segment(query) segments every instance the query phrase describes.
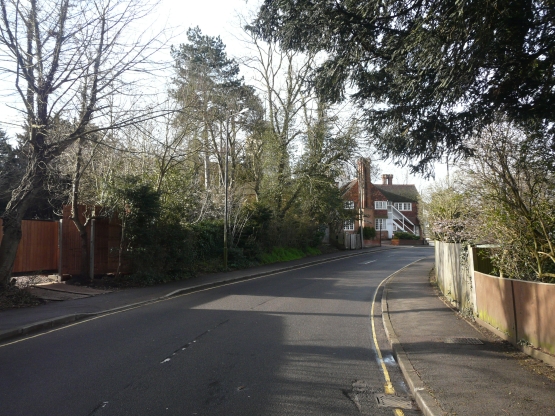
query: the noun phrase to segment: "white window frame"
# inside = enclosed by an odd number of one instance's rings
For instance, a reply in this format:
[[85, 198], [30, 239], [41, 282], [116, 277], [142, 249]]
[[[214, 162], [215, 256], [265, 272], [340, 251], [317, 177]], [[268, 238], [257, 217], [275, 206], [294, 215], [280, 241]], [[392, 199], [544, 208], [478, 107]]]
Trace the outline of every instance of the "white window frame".
[[[375, 218], [375, 227], [376, 231], [380, 231], [381, 228], [382, 232], [384, 230], [386, 230], [386, 219], [384, 218]], [[380, 225], [381, 223], [381, 227], [380, 229]]]
[[385, 210], [387, 209], [388, 201], [375, 201], [374, 204], [375, 206], [373, 207], [377, 210]]
[[346, 231], [354, 231], [355, 223], [354, 219], [347, 219], [349, 220], [345, 220], [344, 223], [343, 229]]
[[355, 205], [354, 201], [349, 200], [345, 200], [347, 201], [344, 201], [344, 209], [351, 210], [355, 209]]
[[406, 202], [395, 202], [394, 205], [395, 208], [400, 211], [412, 211], [412, 203]]

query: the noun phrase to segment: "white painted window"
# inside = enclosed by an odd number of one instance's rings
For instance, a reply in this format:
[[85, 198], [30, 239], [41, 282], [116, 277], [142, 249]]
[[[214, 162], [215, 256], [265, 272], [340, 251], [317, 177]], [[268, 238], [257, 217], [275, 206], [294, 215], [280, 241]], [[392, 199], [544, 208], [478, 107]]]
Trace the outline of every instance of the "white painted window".
[[343, 229], [346, 230], [354, 230], [354, 221], [353, 219], [349, 219], [344, 221], [344, 225]]
[[398, 202], [394, 203], [395, 208], [399, 210], [400, 211], [412, 211], [412, 203], [404, 202]]
[[380, 230], [385, 230], [386, 228], [386, 222], [384, 218], [376, 218], [375, 221], [375, 229], [379, 231]]
[[344, 201], [344, 209], [354, 209], [355, 207], [354, 201]]
[[387, 209], [387, 201], [375, 201], [375, 209]]

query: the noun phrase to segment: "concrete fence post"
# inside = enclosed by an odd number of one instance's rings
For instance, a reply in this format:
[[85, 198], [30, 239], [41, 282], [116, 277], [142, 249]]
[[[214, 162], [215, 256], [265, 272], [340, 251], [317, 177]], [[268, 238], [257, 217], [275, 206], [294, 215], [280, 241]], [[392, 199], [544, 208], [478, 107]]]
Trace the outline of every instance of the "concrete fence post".
[[514, 323], [514, 341], [515, 345], [518, 345], [519, 338], [518, 337], [518, 331], [517, 312], [515, 294], [514, 286], [514, 282], [511, 278], [510, 282], [511, 290], [512, 304], [512, 308]]
[[476, 248], [474, 247], [469, 247], [468, 260], [468, 271], [470, 275], [471, 287], [470, 299], [471, 299], [473, 310], [473, 315], [476, 316], [478, 315], [477, 303], [476, 286], [476, 282], [474, 273], [475, 271], [474, 263], [474, 259]]

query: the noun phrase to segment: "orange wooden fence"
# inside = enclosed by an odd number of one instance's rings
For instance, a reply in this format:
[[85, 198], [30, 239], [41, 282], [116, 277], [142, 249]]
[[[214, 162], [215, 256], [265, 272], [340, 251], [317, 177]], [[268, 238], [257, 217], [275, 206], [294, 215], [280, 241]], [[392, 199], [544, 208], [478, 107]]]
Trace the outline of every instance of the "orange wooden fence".
[[[119, 251], [121, 236], [121, 226], [117, 216], [113, 218], [100, 218], [95, 220], [94, 231], [94, 274], [116, 273], [119, 259]], [[65, 206], [63, 211], [62, 230], [62, 262], [61, 273], [74, 275], [80, 273], [81, 259], [80, 236], [74, 224], [70, 219], [71, 213], [71, 207]], [[130, 265], [129, 261], [123, 261], [121, 272], [126, 273], [130, 271]], [[87, 226], [88, 246], [90, 252], [91, 222]], [[82, 217], [83, 223], [85, 220], [84, 215], [85, 207], [81, 206], [78, 211]]]
[[553, 320], [555, 309], [555, 284], [506, 279], [478, 272], [474, 272], [476, 288], [476, 306], [478, 318], [505, 334], [514, 344], [522, 344], [522, 340], [529, 342], [536, 347], [540, 347], [550, 353], [555, 355], [555, 327]]
[[[12, 273], [47, 272], [57, 272], [63, 274], [75, 275], [80, 273], [81, 255], [80, 237], [78, 231], [70, 218], [71, 208], [66, 206], [63, 211], [63, 218], [60, 225], [60, 221], [23, 220], [22, 225], [22, 238], [19, 245]], [[118, 219], [114, 218], [100, 218], [95, 220], [94, 231], [94, 274], [116, 273], [118, 267], [120, 242], [121, 238], [121, 226]], [[130, 262], [124, 258], [120, 272], [127, 273], [131, 270]], [[90, 256], [91, 225], [89, 224], [87, 228], [89, 254]], [[0, 242], [2, 238], [2, 222], [0, 218]], [[80, 215], [83, 215], [85, 208], [80, 206]], [[61, 236], [58, 235], [61, 227]]]
[[[58, 269], [58, 235], [59, 223], [57, 221], [22, 220], [22, 237], [18, 249], [13, 269], [13, 273], [44, 271], [54, 271]], [[0, 218], [0, 242], [3, 235], [2, 227], [3, 223]]]

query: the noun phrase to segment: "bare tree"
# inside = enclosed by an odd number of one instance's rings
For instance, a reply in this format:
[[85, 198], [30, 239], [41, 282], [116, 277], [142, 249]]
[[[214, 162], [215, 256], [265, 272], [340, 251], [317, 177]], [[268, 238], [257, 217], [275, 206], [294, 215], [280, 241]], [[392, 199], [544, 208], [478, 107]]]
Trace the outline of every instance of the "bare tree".
[[470, 143], [474, 151], [474, 157], [462, 166], [467, 188], [471, 190], [474, 204], [480, 207], [480, 218], [472, 223], [480, 224], [473, 233], [483, 241], [493, 242], [498, 247], [492, 250], [494, 265], [502, 276], [513, 278], [554, 282], [555, 275], [555, 154], [552, 142], [546, 147], [544, 137], [532, 134], [503, 119], [489, 126]]
[[252, 70], [256, 75], [259, 86], [259, 92], [264, 98], [270, 133], [267, 139], [268, 150], [271, 155], [270, 165], [267, 170], [275, 172], [275, 181], [265, 184], [272, 189], [276, 214], [281, 217], [289, 210], [298, 193], [292, 188], [291, 177], [292, 157], [295, 152], [294, 146], [306, 134], [308, 127], [302, 122], [308, 117], [302, 115], [308, 108], [313, 109], [316, 105], [315, 95], [310, 94], [308, 80], [315, 59], [314, 55], [303, 56], [299, 53], [282, 51], [276, 44], [264, 42], [256, 34], [247, 29], [246, 33], [248, 37], [247, 44], [252, 50], [251, 57], [242, 63]]
[[[133, 109], [125, 110], [138, 86], [130, 85], [131, 78], [125, 75], [133, 71], [134, 76], [146, 70], [154, 70], [149, 59], [161, 46], [156, 37], [148, 37], [147, 33], [132, 30], [136, 21], [151, 11], [151, 6], [136, 0], [93, 0], [89, 1], [49, 0], [0, 0], [0, 71], [13, 79], [14, 91], [19, 100], [26, 130], [24, 148], [28, 162], [25, 174], [14, 191], [3, 215], [4, 236], [0, 245], [0, 285], [6, 285], [10, 276], [21, 235], [21, 222], [35, 195], [43, 188], [47, 175], [48, 165], [76, 141], [98, 131], [117, 128], [158, 116], [156, 108], [144, 110], [139, 114]], [[113, 99], [118, 96], [115, 111]]]

